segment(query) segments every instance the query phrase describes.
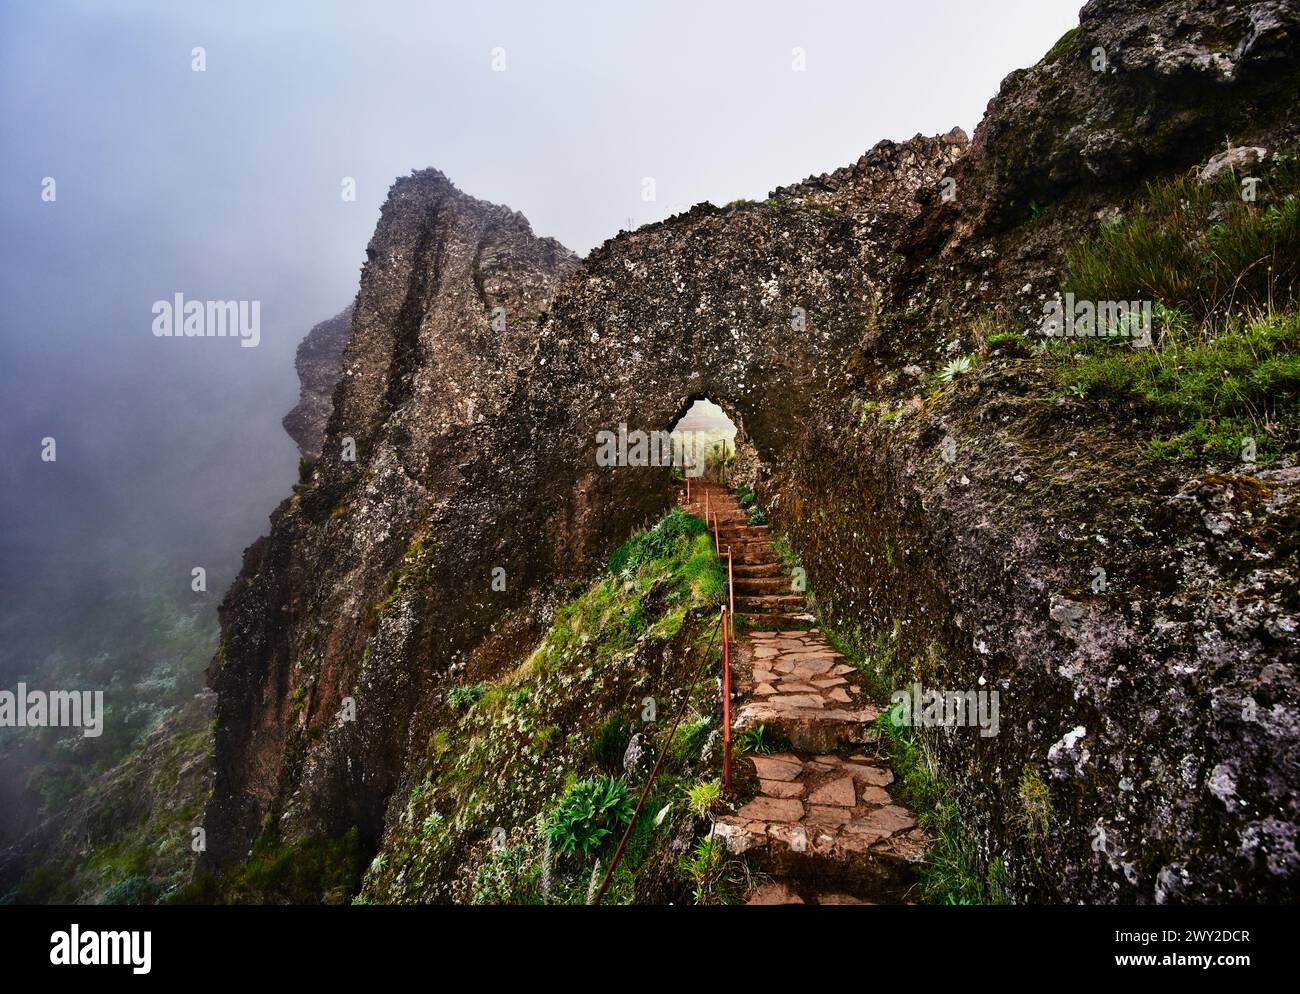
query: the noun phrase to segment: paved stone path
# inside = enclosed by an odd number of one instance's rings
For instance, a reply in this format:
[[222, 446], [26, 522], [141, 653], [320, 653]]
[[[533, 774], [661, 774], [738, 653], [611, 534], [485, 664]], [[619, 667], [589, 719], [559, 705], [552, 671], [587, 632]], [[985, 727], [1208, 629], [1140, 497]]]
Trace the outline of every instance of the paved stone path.
[[924, 849], [924, 837], [910, 812], [893, 802], [888, 789], [895, 778], [884, 762], [875, 758], [875, 732], [870, 726], [880, 712], [865, 699], [853, 669], [822, 635], [771, 543], [767, 526], [751, 526], [735, 498], [718, 484], [693, 484], [690, 510], [704, 517], [706, 503], [716, 513], [724, 558], [729, 545], [733, 551], [736, 611], [747, 624], [732, 655], [733, 735], [762, 725], [764, 740], [788, 742], [788, 751], [733, 757], [733, 776], [742, 797], [754, 795], [732, 814], [717, 818], [714, 828], [734, 853], [754, 853], [770, 879], [748, 896], [751, 904], [855, 904], [903, 901]]

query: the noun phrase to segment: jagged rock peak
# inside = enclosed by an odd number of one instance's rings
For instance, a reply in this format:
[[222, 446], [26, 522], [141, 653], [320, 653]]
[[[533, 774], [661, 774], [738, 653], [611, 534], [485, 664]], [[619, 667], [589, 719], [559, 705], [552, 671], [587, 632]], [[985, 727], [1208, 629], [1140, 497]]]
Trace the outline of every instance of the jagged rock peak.
[[298, 403], [284, 418], [282, 424], [305, 458], [314, 460], [319, 458], [326, 425], [333, 407], [332, 396], [338, 378], [343, 352], [350, 332], [354, 304], [350, 303], [340, 313], [314, 326], [297, 348], [295, 366], [300, 382], [300, 398]]

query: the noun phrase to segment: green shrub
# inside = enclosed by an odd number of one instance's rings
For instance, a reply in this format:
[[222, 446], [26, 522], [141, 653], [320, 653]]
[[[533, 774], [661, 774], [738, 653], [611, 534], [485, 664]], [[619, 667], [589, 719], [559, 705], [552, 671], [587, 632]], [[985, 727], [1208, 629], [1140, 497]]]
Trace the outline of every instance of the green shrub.
[[715, 780], [699, 782], [688, 787], [683, 788], [686, 795], [688, 808], [698, 817], [705, 818], [713, 809], [720, 798], [720, 784]]
[[632, 820], [633, 808], [625, 784], [621, 778], [597, 777], [580, 781], [571, 786], [561, 798], [544, 831], [560, 854], [567, 855], [579, 852], [584, 855], [600, 846], [615, 832], [619, 832]]
[[756, 526], [766, 524], [767, 520], [764, 511], [756, 505], [748, 507], [746, 514], [748, 524]]
[[992, 348], [997, 348], [1005, 346], [1023, 347], [1028, 343], [1021, 333], [1013, 331], [1000, 331], [989, 334], [984, 341]]
[[711, 834], [696, 840], [691, 852], [680, 857], [678, 863], [678, 872], [693, 885], [693, 899], [696, 905], [733, 903], [738, 897], [752, 890], [756, 882], [745, 860], [729, 858], [724, 840]]
[[691, 855], [682, 857], [680, 866], [683, 873], [694, 885], [694, 899], [696, 904], [706, 904], [710, 894], [722, 873], [727, 848], [723, 840], [711, 835], [697, 840]]
[[463, 685], [452, 688], [447, 695], [447, 703], [455, 710], [466, 710], [480, 699], [487, 690], [486, 684]]
[[948, 362], [936, 375], [940, 382], [946, 384], [951, 382], [960, 375], [970, 372], [973, 367], [973, 359], [969, 356], [962, 356]]
[[741, 754], [765, 754], [771, 752], [771, 745], [765, 740], [766, 730], [765, 726], [761, 724], [738, 733], [736, 739], [736, 745]]

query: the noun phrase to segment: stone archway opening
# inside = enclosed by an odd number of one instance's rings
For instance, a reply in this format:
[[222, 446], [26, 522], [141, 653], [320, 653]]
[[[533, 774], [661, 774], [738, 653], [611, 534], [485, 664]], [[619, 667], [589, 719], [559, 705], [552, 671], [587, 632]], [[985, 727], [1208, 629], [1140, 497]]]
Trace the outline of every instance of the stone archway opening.
[[738, 428], [723, 408], [704, 395], [689, 401], [686, 410], [678, 416], [669, 431], [674, 450], [682, 453], [685, 471], [695, 479], [722, 484], [730, 483], [735, 462]]

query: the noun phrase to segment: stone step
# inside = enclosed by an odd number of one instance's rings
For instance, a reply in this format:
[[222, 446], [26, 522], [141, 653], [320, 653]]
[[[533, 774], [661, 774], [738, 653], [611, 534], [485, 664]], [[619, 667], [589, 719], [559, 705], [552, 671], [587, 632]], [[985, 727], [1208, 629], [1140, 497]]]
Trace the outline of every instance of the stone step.
[[777, 880], [763, 883], [754, 888], [747, 897], [746, 905], [762, 906], [793, 905], [870, 905], [878, 902], [865, 900], [805, 882]]
[[733, 558], [742, 555], [751, 560], [758, 559], [776, 561], [777, 557], [768, 542], [728, 542], [724, 540], [720, 540], [724, 556], [729, 545], [732, 551]]
[[[895, 903], [905, 900], [923, 852], [924, 838], [911, 812], [895, 802], [888, 789], [894, 777], [885, 765], [865, 754], [782, 753], [738, 758], [734, 767], [738, 785], [754, 796], [734, 812], [717, 818], [714, 828], [731, 852], [753, 858], [783, 889], [760, 894], [754, 903]], [[818, 894], [840, 895], [849, 901], [818, 902]]]
[[[775, 567], [777, 573], [783, 572], [786, 567], [769, 552], [760, 550], [739, 552], [732, 550], [732, 573], [736, 567]], [[727, 550], [723, 550], [723, 560], [727, 555]]]
[[756, 595], [793, 593], [790, 577], [777, 575], [769, 577], [763, 576], [734, 576], [734, 585], [737, 596], [743, 594], [747, 596]]
[[724, 544], [728, 543], [749, 542], [770, 544], [769, 538], [760, 534], [754, 534], [748, 529], [737, 529], [729, 530], [724, 528], [719, 531], [719, 537]]
[[762, 630], [805, 629], [815, 626], [815, 618], [809, 614], [753, 612], [743, 612], [738, 610], [737, 614], [748, 624], [751, 629]]
[[737, 612], [788, 613], [804, 606], [805, 598], [801, 595], [796, 593], [762, 594], [748, 594], [742, 595], [737, 594], [736, 599]]
[[[711, 529], [715, 511], [720, 529], [731, 527], [750, 527], [746, 515], [738, 511], [730, 511], [713, 506], [709, 513], [708, 521]], [[706, 513], [703, 504], [693, 504], [684, 508], [689, 512], [703, 519]]]
[[742, 578], [769, 578], [787, 575], [782, 563], [774, 561], [767, 563], [735, 563], [733, 571], [737, 582]]

